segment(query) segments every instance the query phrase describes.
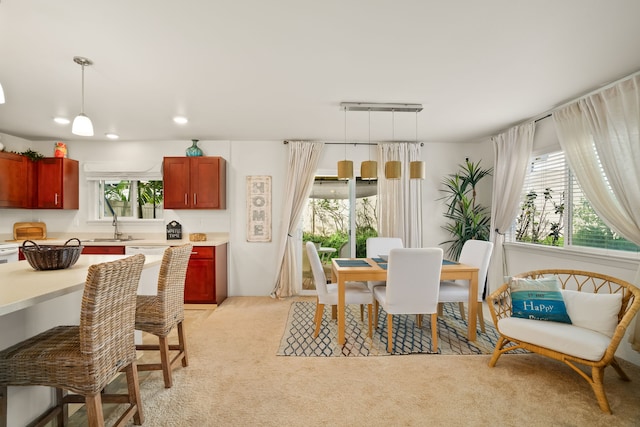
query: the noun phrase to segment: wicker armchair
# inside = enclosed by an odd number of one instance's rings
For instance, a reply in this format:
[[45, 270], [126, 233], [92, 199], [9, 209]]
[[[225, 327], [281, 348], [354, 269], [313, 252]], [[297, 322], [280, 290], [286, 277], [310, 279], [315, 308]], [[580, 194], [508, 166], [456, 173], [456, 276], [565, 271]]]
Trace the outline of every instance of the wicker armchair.
[[[43, 425], [56, 418], [58, 425], [66, 425], [67, 409], [64, 404], [85, 402], [89, 426], [104, 426], [102, 402], [127, 403], [128, 407], [114, 425], [123, 425], [133, 416], [136, 426], [144, 422], [141, 406], [134, 339], [134, 324], [136, 293], [144, 262], [144, 255], [136, 255], [125, 259], [90, 266], [87, 277], [82, 300], [79, 326], [57, 326], [0, 352], [0, 416], [0, 425], [7, 426], [7, 386], [27, 386], [42, 385], [56, 388], [56, 404], [32, 424]], [[128, 385], [128, 395], [108, 395], [100, 393], [119, 371], [125, 371]], [[78, 394], [66, 394], [67, 390]]]
[[[625, 281], [609, 276], [597, 273], [577, 270], [557, 269], [547, 269], [526, 272], [513, 277], [517, 277], [534, 279], [548, 276], [557, 276], [563, 288], [583, 292], [603, 294], [622, 294], [622, 302], [618, 317], [617, 325], [601, 359], [597, 360], [590, 360], [543, 347], [505, 335], [500, 330], [500, 320], [510, 317], [512, 313], [511, 296], [508, 284], [503, 285], [488, 297], [489, 307], [493, 321], [501, 335], [489, 364], [493, 368], [502, 354], [515, 349], [523, 349], [564, 362], [581, 376], [591, 385], [600, 407], [603, 412], [612, 413], [604, 391], [603, 379], [604, 369], [611, 364], [622, 380], [629, 381], [628, 377], [621, 368], [615, 357], [615, 352], [629, 325], [633, 318], [640, 309], [640, 289]], [[591, 367], [591, 375], [579, 368], [577, 364]]]
[[[188, 360], [185, 335], [183, 326], [184, 314], [184, 289], [187, 267], [193, 246], [190, 244], [169, 248], [165, 250], [160, 270], [156, 295], [137, 295], [135, 329], [155, 335], [159, 338], [159, 345], [137, 345], [135, 349], [160, 351], [161, 363], [141, 363], [137, 365], [138, 371], [163, 370], [165, 388], [170, 388], [172, 384], [172, 371], [180, 361], [183, 367], [188, 366]], [[168, 340], [169, 333], [177, 326], [178, 344], [169, 345]], [[178, 350], [177, 354], [170, 360], [170, 350]]]

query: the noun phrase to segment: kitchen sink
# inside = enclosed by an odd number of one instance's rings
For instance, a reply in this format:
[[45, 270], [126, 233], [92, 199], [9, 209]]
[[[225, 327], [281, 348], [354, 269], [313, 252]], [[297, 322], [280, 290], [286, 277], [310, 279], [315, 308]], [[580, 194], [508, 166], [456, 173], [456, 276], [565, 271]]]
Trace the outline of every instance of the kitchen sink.
[[83, 239], [80, 241], [85, 242], [125, 242], [141, 240], [143, 239], [140, 239], [128, 237], [129, 238], [101, 238], [87, 239]]

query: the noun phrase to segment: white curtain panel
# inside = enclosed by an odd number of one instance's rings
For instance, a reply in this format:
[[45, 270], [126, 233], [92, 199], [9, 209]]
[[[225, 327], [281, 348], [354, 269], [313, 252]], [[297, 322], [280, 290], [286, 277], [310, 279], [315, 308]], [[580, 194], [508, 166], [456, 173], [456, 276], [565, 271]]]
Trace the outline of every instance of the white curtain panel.
[[[584, 193], [594, 209], [607, 225], [628, 240], [640, 245], [640, 75], [636, 75], [590, 96], [584, 98], [553, 113], [560, 144], [565, 153], [566, 158]], [[632, 344], [635, 351], [640, 351], [640, 323], [636, 320], [635, 332], [632, 338]], [[635, 279], [635, 285], [640, 286], [640, 267]]]
[[[409, 165], [411, 161], [421, 161], [421, 149], [420, 144], [413, 142], [378, 143], [378, 232], [381, 237], [397, 237], [401, 238], [405, 247], [414, 248], [422, 247], [422, 192], [421, 179], [409, 179]], [[386, 161], [401, 161], [401, 179], [386, 179], [384, 172]]]
[[535, 130], [534, 121], [511, 128], [505, 132], [491, 138], [494, 149], [494, 172], [492, 196], [491, 228], [490, 241], [494, 242], [494, 247], [487, 280], [487, 288], [489, 293], [496, 289], [504, 282], [503, 277], [508, 274], [503, 250], [504, 234], [511, 226], [517, 214], [519, 208], [521, 191], [525, 180], [531, 155]]
[[293, 296], [297, 289], [296, 283], [301, 279], [301, 272], [298, 271], [297, 264], [296, 244], [294, 236], [299, 224], [303, 209], [312, 188], [318, 163], [324, 144], [321, 142], [289, 141], [289, 155], [288, 172], [285, 193], [285, 203], [283, 211], [283, 233], [280, 240], [279, 256], [280, 264], [275, 282], [275, 286], [271, 296], [279, 298]]

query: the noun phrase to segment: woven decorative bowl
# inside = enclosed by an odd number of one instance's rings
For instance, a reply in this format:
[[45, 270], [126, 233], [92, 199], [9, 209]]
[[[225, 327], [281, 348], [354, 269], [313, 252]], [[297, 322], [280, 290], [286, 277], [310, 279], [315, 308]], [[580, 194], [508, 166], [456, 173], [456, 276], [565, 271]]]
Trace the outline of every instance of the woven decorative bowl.
[[[22, 245], [22, 251], [26, 259], [35, 270], [50, 270], [65, 269], [70, 267], [76, 263], [83, 249], [83, 247], [79, 239], [74, 238], [67, 240], [64, 245], [40, 245], [30, 240], [24, 241]], [[72, 241], [76, 240], [78, 245], [67, 245]], [[33, 245], [27, 245], [28, 242]]]

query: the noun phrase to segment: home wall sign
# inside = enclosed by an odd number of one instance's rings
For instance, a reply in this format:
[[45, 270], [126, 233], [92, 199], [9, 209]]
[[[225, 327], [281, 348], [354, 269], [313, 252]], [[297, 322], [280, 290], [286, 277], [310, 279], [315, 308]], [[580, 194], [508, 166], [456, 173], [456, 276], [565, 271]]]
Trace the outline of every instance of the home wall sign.
[[271, 176], [247, 176], [246, 186], [247, 200], [247, 242], [271, 242], [271, 234]]

